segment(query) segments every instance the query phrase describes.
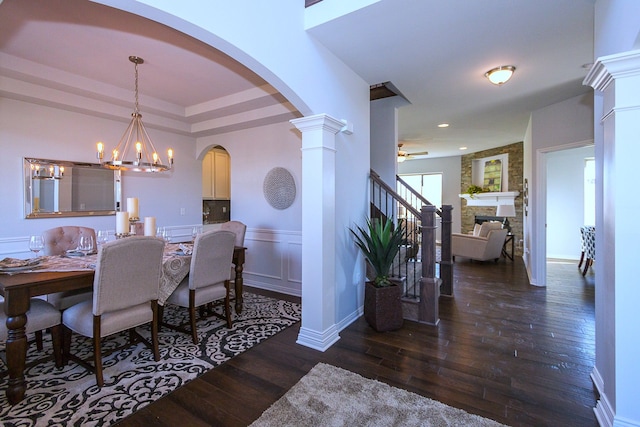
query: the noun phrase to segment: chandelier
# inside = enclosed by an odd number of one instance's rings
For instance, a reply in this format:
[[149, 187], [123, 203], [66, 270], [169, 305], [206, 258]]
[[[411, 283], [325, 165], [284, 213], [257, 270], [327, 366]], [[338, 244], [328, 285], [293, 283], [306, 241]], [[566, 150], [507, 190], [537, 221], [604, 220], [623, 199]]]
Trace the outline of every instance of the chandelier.
[[[170, 147], [167, 153], [168, 157], [168, 161], [166, 165], [162, 163], [158, 154], [142, 122], [142, 116], [139, 111], [138, 82], [138, 65], [145, 62], [142, 58], [135, 56], [129, 56], [129, 60], [135, 64], [135, 103], [134, 111], [131, 115], [132, 119], [116, 147], [112, 150], [112, 154], [110, 160], [104, 160], [104, 151], [105, 147], [102, 142], [97, 142], [97, 156], [102, 166], [109, 169], [118, 170], [144, 172], [161, 172], [170, 170], [173, 165], [173, 151]], [[136, 151], [130, 158], [129, 151]]]

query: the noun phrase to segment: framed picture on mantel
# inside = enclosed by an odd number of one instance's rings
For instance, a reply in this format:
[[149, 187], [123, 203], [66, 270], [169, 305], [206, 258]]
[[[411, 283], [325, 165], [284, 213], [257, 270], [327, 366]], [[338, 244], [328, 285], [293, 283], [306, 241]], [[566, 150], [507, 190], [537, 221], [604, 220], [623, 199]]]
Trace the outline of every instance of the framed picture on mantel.
[[501, 192], [502, 170], [502, 161], [499, 159], [495, 159], [486, 162], [484, 168], [484, 174], [483, 187], [488, 188], [493, 192]]

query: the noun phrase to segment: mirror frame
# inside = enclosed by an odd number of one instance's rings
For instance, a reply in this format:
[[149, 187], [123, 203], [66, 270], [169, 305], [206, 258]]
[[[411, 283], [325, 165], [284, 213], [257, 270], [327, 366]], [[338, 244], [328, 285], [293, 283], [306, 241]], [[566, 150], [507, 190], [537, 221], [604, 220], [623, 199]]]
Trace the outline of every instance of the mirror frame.
[[33, 158], [29, 158], [25, 157], [23, 161], [24, 189], [24, 214], [26, 219], [47, 218], [72, 217], [87, 216], [105, 216], [114, 215], [120, 209], [121, 203], [121, 174], [119, 170], [113, 170], [113, 179], [114, 205], [113, 209], [89, 211], [71, 211], [41, 212], [33, 211], [33, 178], [31, 170], [31, 165], [36, 164], [43, 166], [63, 166], [66, 168], [83, 168], [98, 169], [108, 171], [99, 164], [95, 163], [90, 163], [69, 161]]

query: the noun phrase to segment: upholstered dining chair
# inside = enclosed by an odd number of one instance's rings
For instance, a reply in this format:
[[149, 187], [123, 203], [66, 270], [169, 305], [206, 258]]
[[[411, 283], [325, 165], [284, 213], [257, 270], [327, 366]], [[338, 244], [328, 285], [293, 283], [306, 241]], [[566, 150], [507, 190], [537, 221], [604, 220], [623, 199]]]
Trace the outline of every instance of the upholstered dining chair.
[[[97, 385], [102, 388], [104, 382], [103, 378], [101, 338], [129, 329], [130, 345], [140, 340], [153, 350], [154, 360], [159, 361], [158, 336], [158, 319], [157, 302], [163, 257], [164, 242], [159, 238], [147, 236], [136, 236], [109, 242], [102, 245], [97, 259], [93, 289], [93, 298], [70, 307], [63, 312], [63, 352], [64, 360], [71, 359], [88, 369], [95, 372]], [[85, 360], [70, 354], [71, 331], [93, 339], [94, 359], [93, 367]], [[151, 322], [151, 344], [136, 332], [134, 328]]]
[[[30, 301], [30, 308], [27, 314], [27, 323], [25, 327], [27, 334], [36, 333], [36, 341], [38, 350], [42, 350], [42, 331], [49, 328], [51, 332], [54, 358], [56, 367], [62, 367], [61, 336], [61, 312], [44, 300], [33, 297]], [[4, 302], [0, 302], [0, 342], [5, 342], [8, 338], [8, 331], [6, 325], [7, 316], [4, 311]]]
[[[54, 256], [59, 255], [63, 255], [69, 250], [75, 250], [78, 246], [81, 236], [92, 236], [95, 243], [96, 241], [95, 229], [89, 227], [75, 226], [61, 226], [46, 230], [43, 234], [44, 244], [44, 255], [49, 255]], [[91, 291], [75, 290], [73, 291], [60, 292], [47, 295], [47, 301], [59, 310], [63, 310], [73, 305], [91, 298]]]
[[[224, 317], [208, 309], [209, 314], [213, 314], [226, 320], [228, 328], [232, 326], [230, 303], [230, 282], [232, 258], [236, 239], [235, 233], [225, 230], [212, 230], [197, 236], [194, 243], [189, 273], [167, 300], [168, 303], [183, 307], [188, 308], [190, 329], [186, 329], [185, 325], [171, 325], [163, 322], [162, 325], [185, 332], [190, 332], [194, 344], [198, 343], [195, 309], [224, 298]], [[204, 315], [204, 310], [199, 314]]]
[[235, 246], [240, 246], [240, 247], [244, 246], [244, 242], [246, 231], [246, 226], [243, 222], [232, 220], [234, 221], [228, 221], [221, 224], [221, 229], [223, 230], [232, 231], [235, 235]]

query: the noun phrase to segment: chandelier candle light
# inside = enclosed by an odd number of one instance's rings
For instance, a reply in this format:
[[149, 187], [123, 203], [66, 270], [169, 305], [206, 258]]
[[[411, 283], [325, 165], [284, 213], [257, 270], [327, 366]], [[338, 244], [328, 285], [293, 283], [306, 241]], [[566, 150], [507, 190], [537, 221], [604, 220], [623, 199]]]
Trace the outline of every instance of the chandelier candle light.
[[[173, 165], [173, 151], [170, 147], [167, 152], [168, 156], [168, 165], [162, 164], [158, 154], [142, 122], [142, 116], [139, 111], [138, 80], [138, 65], [145, 62], [142, 58], [135, 56], [130, 56], [129, 60], [135, 64], [135, 106], [131, 121], [124, 133], [118, 144], [112, 152], [110, 160], [104, 160], [104, 153], [105, 147], [102, 142], [97, 142], [97, 157], [103, 167], [114, 170], [134, 171], [143, 172], [161, 172], [170, 170]], [[135, 158], [132, 160], [128, 160], [129, 150], [135, 147]]]

